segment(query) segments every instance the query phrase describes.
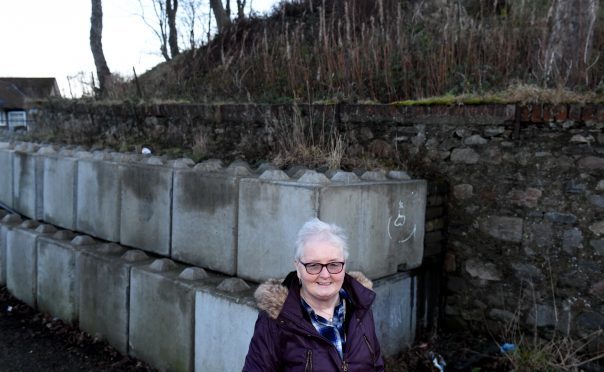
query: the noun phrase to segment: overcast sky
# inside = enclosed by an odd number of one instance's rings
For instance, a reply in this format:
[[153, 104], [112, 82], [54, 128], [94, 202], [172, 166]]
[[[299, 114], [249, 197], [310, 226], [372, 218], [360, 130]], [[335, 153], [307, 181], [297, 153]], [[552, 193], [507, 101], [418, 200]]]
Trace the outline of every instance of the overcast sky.
[[[89, 44], [91, 0], [2, 0], [0, 4], [0, 33], [2, 42], [0, 54], [0, 77], [56, 77], [63, 95], [70, 98], [70, 91], [67, 77], [71, 76], [72, 90], [77, 91], [75, 85], [81, 75], [89, 79], [95, 68]], [[159, 53], [159, 41], [151, 28], [142, 21], [139, 0], [103, 0], [103, 46], [106, 59], [111, 71], [127, 77], [132, 76], [132, 67], [140, 74], [163, 60]], [[252, 5], [256, 12], [265, 12], [272, 7], [276, 0], [253, 0]], [[149, 8], [146, 13], [147, 17], [152, 19], [153, 13]], [[236, 8], [234, 0], [231, 8]], [[141, 0], [148, 3], [152, 0]]]

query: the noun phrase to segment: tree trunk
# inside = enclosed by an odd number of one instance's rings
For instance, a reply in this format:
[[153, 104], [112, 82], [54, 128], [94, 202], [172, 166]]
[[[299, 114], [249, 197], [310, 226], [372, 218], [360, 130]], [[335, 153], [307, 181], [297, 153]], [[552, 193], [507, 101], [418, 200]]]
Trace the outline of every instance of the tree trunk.
[[173, 58], [179, 54], [178, 40], [177, 33], [176, 20], [176, 16], [178, 5], [178, 0], [166, 0], [166, 10], [168, 23], [169, 37], [169, 41], [168, 39], [170, 50], [171, 58]]
[[242, 19], [245, 17], [244, 8], [245, 10], [246, 0], [237, 0], [236, 3], [237, 3], [238, 19]]
[[544, 79], [546, 83], [553, 83], [560, 84], [571, 83], [576, 84], [588, 79], [592, 42], [598, 7], [598, 0], [554, 0], [549, 13], [549, 26], [543, 63], [544, 69]]
[[104, 55], [102, 44], [102, 30], [103, 26], [102, 21], [103, 16], [102, 9], [102, 0], [91, 0], [92, 8], [90, 23], [91, 21], [90, 38], [90, 44], [97, 72], [97, 76], [99, 83], [99, 87], [98, 92], [101, 97], [107, 94], [107, 84], [111, 74]]
[[217, 22], [218, 32], [222, 32], [225, 28], [229, 26], [231, 22], [230, 18], [222, 4], [222, 0], [210, 0], [210, 6], [212, 9]]

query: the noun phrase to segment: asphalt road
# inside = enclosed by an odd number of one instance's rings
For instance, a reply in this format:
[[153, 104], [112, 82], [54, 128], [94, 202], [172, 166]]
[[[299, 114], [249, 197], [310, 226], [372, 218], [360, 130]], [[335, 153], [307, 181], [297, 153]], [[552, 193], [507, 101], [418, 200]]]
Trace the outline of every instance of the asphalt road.
[[4, 372], [21, 371], [149, 371], [153, 370], [141, 362], [121, 355], [116, 350], [106, 343], [98, 340], [47, 315], [38, 313], [31, 308], [12, 297], [5, 287], [0, 287], [0, 371]]

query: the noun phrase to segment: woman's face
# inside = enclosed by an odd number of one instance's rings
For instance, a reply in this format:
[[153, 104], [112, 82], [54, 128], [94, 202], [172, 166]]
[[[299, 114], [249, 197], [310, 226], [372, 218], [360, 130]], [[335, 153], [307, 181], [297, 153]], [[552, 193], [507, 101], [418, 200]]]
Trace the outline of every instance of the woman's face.
[[[329, 273], [326, 267], [322, 268], [320, 273], [313, 275], [308, 273], [305, 268], [300, 262], [296, 262], [297, 273], [302, 285], [302, 295], [308, 300], [320, 302], [326, 302], [334, 300], [343, 284], [345, 273], [344, 268], [339, 274], [333, 274]], [[342, 249], [335, 246], [329, 242], [318, 240], [311, 240], [305, 247], [299, 261], [306, 263], [317, 263], [326, 264], [332, 262], [345, 262]]]

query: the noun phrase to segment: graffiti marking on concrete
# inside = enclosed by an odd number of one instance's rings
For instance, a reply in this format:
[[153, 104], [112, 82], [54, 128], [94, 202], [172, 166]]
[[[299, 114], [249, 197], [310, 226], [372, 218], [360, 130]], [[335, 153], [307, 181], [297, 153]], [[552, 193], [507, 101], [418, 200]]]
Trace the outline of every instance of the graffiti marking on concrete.
[[[391, 216], [388, 221], [388, 235], [391, 240], [393, 239], [391, 230], [391, 226], [397, 229], [402, 229], [406, 222], [406, 216], [404, 212], [405, 206], [403, 201], [399, 200], [397, 215], [393, 222]], [[412, 229], [410, 233], [404, 238], [397, 241], [397, 243], [402, 244], [406, 242], [414, 236], [415, 236], [417, 228], [416, 224], [414, 224]]]

